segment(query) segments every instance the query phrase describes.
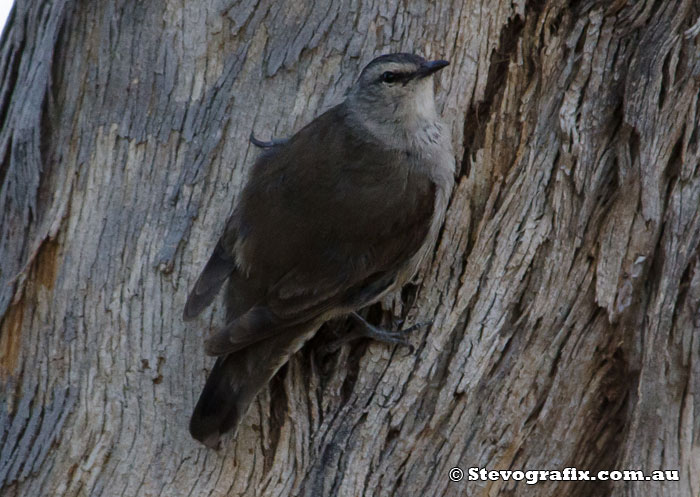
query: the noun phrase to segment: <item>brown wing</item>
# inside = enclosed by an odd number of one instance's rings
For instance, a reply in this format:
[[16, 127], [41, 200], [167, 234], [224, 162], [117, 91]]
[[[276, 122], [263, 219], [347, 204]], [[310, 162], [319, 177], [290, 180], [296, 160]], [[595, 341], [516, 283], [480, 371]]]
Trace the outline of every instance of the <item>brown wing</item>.
[[[398, 271], [423, 245], [432, 219], [435, 197], [435, 186], [424, 173], [411, 167], [407, 156], [401, 152], [387, 149], [366, 139], [348, 124], [345, 108], [341, 105], [332, 109], [315, 120], [282, 145], [261, 156], [254, 166], [236, 209], [219, 243], [225, 253], [238, 263], [229, 271], [231, 297], [238, 299], [235, 312], [220, 337], [229, 336], [218, 345], [216, 339], [208, 343], [208, 353], [217, 354], [239, 349], [295, 324], [312, 320], [334, 308], [361, 307], [392, 285]], [[206, 275], [208, 264], [196, 286], [199, 295], [210, 296], [223, 274]], [[221, 269], [212, 263], [213, 273]]]
[[387, 149], [366, 139], [349, 125], [345, 108], [341, 105], [322, 115], [271, 154], [262, 157], [255, 165], [237, 210], [239, 258], [248, 274], [267, 289], [266, 304], [279, 319], [304, 320], [306, 312], [316, 313], [358, 298], [373, 282], [386, 279], [386, 273], [395, 273], [423, 244], [433, 216], [435, 187], [425, 173], [412, 168], [405, 153]]

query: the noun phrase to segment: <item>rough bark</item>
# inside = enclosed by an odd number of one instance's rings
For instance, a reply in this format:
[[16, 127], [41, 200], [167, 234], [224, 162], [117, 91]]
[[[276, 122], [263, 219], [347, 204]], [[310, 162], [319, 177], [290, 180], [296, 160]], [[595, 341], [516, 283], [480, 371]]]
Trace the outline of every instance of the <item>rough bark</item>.
[[[55, 495], [446, 495], [697, 496], [700, 491], [700, 179], [698, 139], [700, 75], [700, 4], [690, 0], [651, 1], [473, 0], [368, 3], [349, 1], [19, 1], [0, 42], [0, 383], [0, 487], [4, 496]], [[203, 355], [203, 336], [222, 319], [221, 304], [187, 327], [180, 319], [186, 293], [214, 244], [257, 151], [246, 141], [252, 129], [262, 138], [286, 136], [339, 100], [362, 66], [377, 54], [400, 50], [449, 59], [453, 64], [441, 73], [436, 88], [458, 152], [459, 175], [437, 249], [416, 284], [369, 314], [374, 321], [407, 314], [407, 323], [433, 318], [433, 327], [412, 337], [416, 353], [362, 341], [328, 353], [322, 345], [350, 324], [342, 320], [328, 326], [285, 367], [256, 402], [235, 439], [227, 438], [221, 452], [208, 451], [188, 437], [186, 422], [213, 361]], [[679, 482], [450, 482], [447, 471], [453, 466], [495, 469], [679, 469]]]

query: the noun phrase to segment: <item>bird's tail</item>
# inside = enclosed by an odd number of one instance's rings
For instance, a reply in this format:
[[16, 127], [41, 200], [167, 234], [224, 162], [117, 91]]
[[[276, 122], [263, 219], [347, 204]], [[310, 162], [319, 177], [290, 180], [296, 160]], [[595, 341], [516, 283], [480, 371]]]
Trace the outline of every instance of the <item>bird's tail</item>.
[[318, 329], [319, 325], [307, 323], [289, 328], [274, 336], [253, 344], [243, 349], [218, 358], [207, 379], [206, 383], [191, 417], [189, 428], [192, 437], [212, 448], [218, 448], [220, 436], [231, 430], [235, 431], [258, 393], [265, 387], [273, 376], [289, 359]]

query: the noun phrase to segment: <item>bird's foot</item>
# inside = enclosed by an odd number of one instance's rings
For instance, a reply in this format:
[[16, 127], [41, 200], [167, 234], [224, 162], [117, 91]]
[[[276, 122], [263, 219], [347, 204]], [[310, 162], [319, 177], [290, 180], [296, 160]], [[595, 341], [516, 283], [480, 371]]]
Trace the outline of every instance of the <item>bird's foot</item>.
[[[350, 315], [356, 320], [359, 325], [349, 334], [332, 342], [328, 346], [328, 350], [332, 351], [335, 350], [343, 344], [359, 338], [370, 338], [385, 343], [402, 345], [409, 348], [409, 353], [413, 353], [415, 349], [413, 345], [407, 340], [406, 335], [416, 330], [431, 325], [432, 321], [418, 323], [407, 328], [396, 330], [388, 330], [371, 324], [358, 314], [354, 312]], [[401, 324], [402, 320], [397, 322]]]
[[252, 144], [259, 148], [271, 148], [286, 143], [289, 139], [272, 139], [269, 141], [264, 141], [260, 140], [254, 136], [252, 131], [249, 139]]

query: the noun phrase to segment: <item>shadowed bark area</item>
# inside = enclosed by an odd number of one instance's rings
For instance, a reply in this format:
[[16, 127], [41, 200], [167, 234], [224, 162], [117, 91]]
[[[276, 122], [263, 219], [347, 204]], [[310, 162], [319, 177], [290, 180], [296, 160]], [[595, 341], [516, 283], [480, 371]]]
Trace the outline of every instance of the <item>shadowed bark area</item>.
[[[205, 495], [690, 496], [700, 494], [700, 155], [698, 144], [700, 77], [700, 6], [694, 1], [482, 1], [394, 2], [229, 0], [148, 1], [19, 1], [0, 42], [0, 491], [4, 495]], [[211, 251], [258, 151], [247, 141], [251, 131], [263, 139], [288, 136], [338, 101], [364, 65], [378, 54], [403, 50], [452, 61], [435, 82], [439, 105], [452, 131], [460, 171], [438, 245], [416, 283], [367, 314], [374, 324], [404, 316], [406, 324], [433, 319], [433, 326], [412, 336], [416, 353], [362, 340], [332, 352], [324, 348], [333, 335], [349, 331], [352, 321], [331, 322], [278, 374], [254, 404], [235, 438], [227, 437], [217, 453], [191, 440], [186, 423], [214, 360], [203, 354], [204, 337], [225, 319], [222, 301], [187, 326], [180, 320], [187, 292]], [[587, 470], [679, 470], [679, 482], [581, 482], [449, 481], [448, 469], [559, 470], [572, 466]]]

